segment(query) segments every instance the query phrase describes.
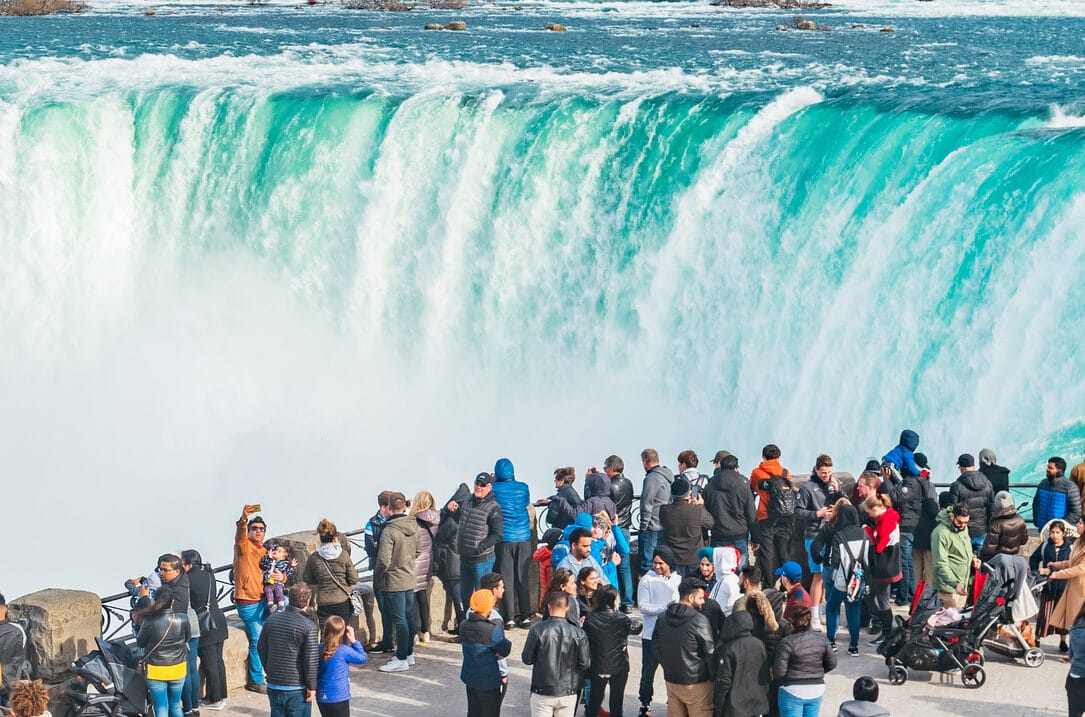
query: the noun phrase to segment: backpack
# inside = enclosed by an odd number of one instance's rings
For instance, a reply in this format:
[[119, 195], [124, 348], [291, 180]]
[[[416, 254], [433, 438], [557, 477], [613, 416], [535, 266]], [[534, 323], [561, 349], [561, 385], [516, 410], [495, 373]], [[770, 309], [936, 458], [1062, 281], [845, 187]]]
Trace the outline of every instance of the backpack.
[[761, 488], [769, 493], [769, 499], [767, 507], [767, 515], [769, 519], [784, 518], [794, 518], [796, 503], [796, 491], [789, 479], [789, 472], [785, 468], [782, 474], [761, 481]]
[[843, 592], [848, 603], [853, 603], [862, 598], [864, 591], [864, 570], [863, 566], [853, 553], [848, 541], [841, 541], [840, 546], [846, 553], [850, 561], [843, 578]]

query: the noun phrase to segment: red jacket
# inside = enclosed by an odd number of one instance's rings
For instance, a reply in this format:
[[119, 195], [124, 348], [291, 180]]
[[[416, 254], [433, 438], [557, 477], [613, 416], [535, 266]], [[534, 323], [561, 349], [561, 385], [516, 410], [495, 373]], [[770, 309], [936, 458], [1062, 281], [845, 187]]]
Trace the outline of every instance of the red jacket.
[[870, 573], [872, 582], [896, 582], [901, 580], [900, 532], [899, 528], [900, 516], [894, 509], [888, 508], [875, 522], [873, 530], [868, 526], [864, 526], [874, 550], [870, 556]]
[[[765, 480], [773, 476], [783, 475], [785, 469], [781, 465], [778, 459], [763, 461], [751, 472], [750, 479], [751, 487], [754, 493], [758, 497], [757, 520], [765, 520], [768, 516], [767, 510], [770, 497], [768, 491], [759, 489], [758, 485], [760, 481]], [[790, 472], [787, 479], [790, 483]]]

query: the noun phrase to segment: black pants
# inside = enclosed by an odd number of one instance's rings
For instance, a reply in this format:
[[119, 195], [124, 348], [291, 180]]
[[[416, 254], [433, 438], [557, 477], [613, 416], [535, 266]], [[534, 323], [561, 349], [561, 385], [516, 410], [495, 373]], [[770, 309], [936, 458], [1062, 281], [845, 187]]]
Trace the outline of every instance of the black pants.
[[757, 565], [761, 570], [765, 586], [771, 586], [775, 581], [775, 571], [784, 563], [792, 559], [791, 554], [791, 544], [794, 522], [793, 518], [778, 518], [759, 521], [758, 526], [761, 540], [757, 554]]
[[465, 615], [462, 603], [459, 579], [447, 580], [440, 578], [445, 592], [445, 613], [443, 617], [442, 629], [450, 616], [450, 605], [455, 614], [455, 625], [456, 629], [464, 619]]
[[466, 686], [468, 704], [467, 717], [496, 717], [500, 714], [501, 706], [504, 695], [503, 690], [477, 690]]
[[1069, 717], [1081, 717], [1085, 711], [1085, 677], [1074, 678], [1067, 675], [1065, 683], [1065, 687], [1068, 699], [1068, 711]]
[[624, 692], [628, 677], [628, 671], [622, 673], [614, 674], [609, 677], [590, 676], [590, 684], [589, 699], [586, 712], [586, 717], [598, 717], [599, 711], [603, 701], [604, 690], [608, 683], [610, 687], [609, 704], [611, 717], [622, 717], [623, 713]]
[[431, 617], [430, 610], [430, 597], [428, 588], [425, 590], [415, 591], [414, 596], [418, 614], [417, 629], [419, 635], [430, 632]]
[[217, 702], [227, 697], [226, 670], [223, 658], [223, 641], [212, 644], [206, 644], [201, 640], [199, 644], [197, 653], [200, 663], [200, 668], [204, 675], [205, 699], [209, 702]]
[[654, 695], [654, 679], [659, 662], [657, 654], [653, 648], [651, 640], [642, 639], [642, 668], [638, 694], [640, 703], [644, 705], [650, 704]]
[[350, 703], [348, 699], [340, 702], [325, 703], [317, 702], [317, 704], [321, 717], [349, 717], [350, 713]]
[[321, 626], [328, 617], [335, 616], [340, 617], [349, 624], [353, 614], [353, 606], [349, 599], [341, 603], [319, 606], [317, 610], [317, 616]]
[[[497, 543], [495, 554], [495, 571], [502, 575], [505, 585], [505, 592], [498, 608], [506, 620], [512, 620], [514, 615], [517, 620], [529, 617], [533, 614], [530, 584], [528, 574], [529, 569], [534, 566], [530, 541], [518, 541]], [[517, 604], [514, 611], [513, 600], [514, 592]]]

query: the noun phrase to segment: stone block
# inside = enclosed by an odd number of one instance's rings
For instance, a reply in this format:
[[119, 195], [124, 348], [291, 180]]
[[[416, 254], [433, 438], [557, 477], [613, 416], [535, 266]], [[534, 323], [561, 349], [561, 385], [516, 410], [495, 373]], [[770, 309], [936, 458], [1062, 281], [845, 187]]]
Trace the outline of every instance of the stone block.
[[244, 687], [248, 679], [248, 669], [247, 665], [248, 651], [248, 643], [247, 636], [242, 623], [236, 616], [232, 616], [228, 621], [228, 637], [223, 646], [223, 657], [226, 669], [226, 681], [228, 690]]
[[49, 683], [57, 683], [71, 676], [70, 669], [72, 661], [96, 648], [95, 638], [101, 637], [101, 599], [92, 592], [56, 589], [47, 589], [20, 597], [10, 603], [11, 619], [22, 621], [28, 626], [28, 656], [33, 669], [33, 676]]

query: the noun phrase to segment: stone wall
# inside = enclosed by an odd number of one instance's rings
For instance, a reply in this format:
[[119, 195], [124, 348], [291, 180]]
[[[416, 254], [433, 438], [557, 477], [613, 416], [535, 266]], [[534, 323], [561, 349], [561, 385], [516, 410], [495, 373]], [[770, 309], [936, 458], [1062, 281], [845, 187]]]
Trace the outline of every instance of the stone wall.
[[13, 600], [9, 607], [11, 619], [23, 622], [27, 625], [29, 643], [28, 656], [35, 676], [49, 683], [61, 682], [71, 676], [70, 667], [73, 661], [96, 648], [95, 639], [101, 636], [101, 599], [92, 592], [56, 589], [46, 589]]

